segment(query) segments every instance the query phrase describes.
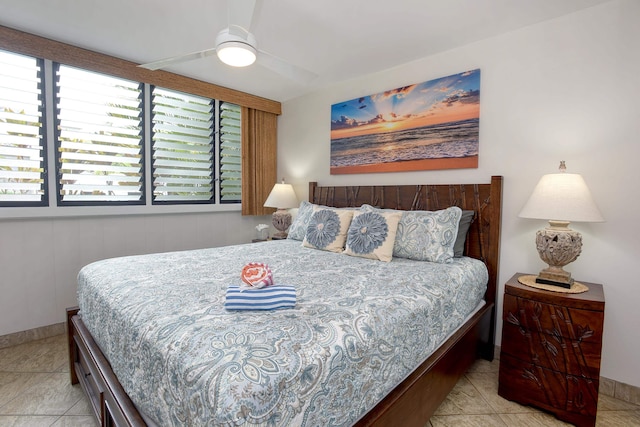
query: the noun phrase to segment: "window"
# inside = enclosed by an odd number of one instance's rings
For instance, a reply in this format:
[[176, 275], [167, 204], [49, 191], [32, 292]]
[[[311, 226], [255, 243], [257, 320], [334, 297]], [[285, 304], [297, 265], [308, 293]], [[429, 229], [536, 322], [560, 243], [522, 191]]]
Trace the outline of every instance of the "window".
[[241, 196], [241, 107], [237, 105], [224, 102], [225, 103], [221, 103], [220, 124], [220, 180], [221, 202], [240, 202]]
[[[31, 57], [0, 51], [0, 206], [47, 206], [50, 202], [56, 206], [76, 206], [241, 203], [241, 108], [237, 105]], [[50, 138], [46, 138], [45, 107], [49, 103], [54, 112]], [[47, 157], [55, 164], [55, 179], [49, 184], [47, 180]], [[44, 86], [48, 85], [47, 76], [52, 76], [50, 100], [46, 101]], [[47, 140], [54, 141], [49, 153], [45, 144]]]
[[213, 153], [214, 147], [214, 100], [159, 88], [154, 88], [152, 94], [152, 115], [153, 185], [153, 202], [209, 202], [214, 199], [213, 175], [214, 171]]
[[[24, 56], [37, 75], [37, 113], [31, 113], [32, 130], [38, 128], [37, 138], [14, 130], [7, 131], [8, 123], [16, 119], [13, 109], [8, 114], [6, 98], [0, 105], [0, 157], [0, 206], [16, 206], [16, 209], [0, 209], [0, 218], [60, 215], [94, 215], [140, 213], [198, 212], [216, 210], [238, 210], [242, 198], [242, 215], [262, 215], [270, 212], [262, 204], [276, 180], [277, 116], [283, 112], [279, 102], [165, 71], [159, 72], [141, 69], [133, 62], [0, 26], [0, 51], [14, 52], [16, 57]], [[74, 172], [88, 182], [80, 162], [60, 157], [74, 150], [59, 151], [60, 144], [55, 137], [63, 131], [57, 128], [58, 114], [56, 108], [58, 63], [139, 83], [142, 91], [142, 135], [143, 145], [140, 152], [142, 178], [132, 180], [131, 171], [103, 180], [105, 184], [102, 189], [74, 188], [73, 176], [69, 181], [61, 180], [59, 163], [69, 163]], [[166, 201], [154, 200], [151, 94], [151, 87], [163, 88], [214, 99], [214, 126], [212, 160], [212, 177], [213, 197], [209, 200], [184, 200]], [[124, 205], [115, 209], [58, 209], [59, 204], [65, 207], [75, 205]], [[15, 89], [13, 85], [4, 84], [10, 77], [4, 66], [0, 71], [0, 91], [7, 95], [6, 88]], [[221, 116], [234, 110], [237, 118], [240, 109], [232, 104], [241, 106], [242, 126], [234, 126], [232, 116]], [[32, 139], [28, 144], [6, 143], [7, 135]], [[233, 134], [238, 129], [242, 129], [242, 158]], [[136, 200], [112, 200], [125, 192]], [[90, 196], [115, 196], [108, 200], [91, 200]], [[31, 70], [17, 74], [28, 81]], [[16, 103], [15, 91], [9, 91], [9, 101]], [[241, 177], [238, 177], [237, 159], [241, 159]], [[121, 158], [121, 153], [108, 155], [106, 150], [103, 154]], [[82, 201], [72, 199], [79, 194], [83, 195]], [[84, 150], [76, 149], [76, 154], [84, 154]], [[28, 148], [29, 153], [15, 150]], [[101, 164], [103, 168], [110, 165], [106, 162]], [[28, 159], [28, 166], [20, 163]], [[139, 182], [141, 194], [136, 192]], [[125, 174], [128, 181], [120, 179]], [[35, 138], [38, 145], [31, 145]], [[168, 203], [180, 203], [169, 207]], [[41, 209], [29, 206], [49, 207]], [[122, 166], [119, 161], [114, 166]], [[55, 195], [63, 189], [63, 194]]]
[[58, 190], [58, 204], [92, 204], [125, 202], [130, 203], [144, 203], [143, 180], [143, 149], [142, 84], [66, 66], [60, 64], [57, 69], [56, 94], [56, 134]]
[[42, 61], [37, 59], [2, 51], [0, 51], [0, 206], [34, 206], [47, 204], [46, 155], [44, 132], [44, 113], [42, 71]]

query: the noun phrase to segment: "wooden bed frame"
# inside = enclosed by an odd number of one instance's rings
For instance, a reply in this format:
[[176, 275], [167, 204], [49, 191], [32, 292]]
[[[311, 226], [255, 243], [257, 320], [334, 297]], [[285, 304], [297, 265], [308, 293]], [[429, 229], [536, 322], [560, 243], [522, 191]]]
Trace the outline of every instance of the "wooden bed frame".
[[[494, 352], [496, 312], [495, 306], [498, 276], [502, 196], [502, 176], [492, 176], [490, 184], [365, 186], [320, 187], [314, 182], [309, 183], [309, 202], [338, 207], [359, 206], [366, 203], [376, 207], [407, 210], [439, 210], [453, 205], [476, 212], [466, 241], [465, 255], [482, 260], [487, 266], [489, 274], [488, 288], [485, 297], [486, 304], [466, 323], [412, 373], [371, 410], [357, 422], [356, 426], [424, 426], [460, 378], [479, 356], [492, 361]], [[80, 383], [91, 403], [95, 414], [102, 426], [143, 426], [147, 425], [119, 383], [109, 364], [83, 323], [77, 307], [67, 309], [67, 317], [71, 383]]]

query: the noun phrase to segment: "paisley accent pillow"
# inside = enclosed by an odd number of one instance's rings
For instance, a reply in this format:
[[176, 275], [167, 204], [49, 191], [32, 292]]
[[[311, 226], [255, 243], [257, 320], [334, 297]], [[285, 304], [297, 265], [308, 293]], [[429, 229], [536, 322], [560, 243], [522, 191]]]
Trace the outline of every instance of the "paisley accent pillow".
[[350, 210], [329, 209], [320, 206], [316, 206], [309, 220], [303, 242], [303, 246], [334, 252], [343, 252], [347, 233], [354, 211]]
[[454, 255], [454, 244], [456, 240], [462, 211], [459, 207], [454, 206], [443, 210], [435, 211], [405, 211], [399, 224], [394, 249], [394, 256], [422, 261], [428, 261], [440, 263], [450, 263]]
[[388, 262], [392, 260], [394, 244], [396, 237], [396, 231], [402, 214], [401, 212], [361, 211], [354, 213], [348, 232], [346, 246], [344, 253], [348, 255], [374, 259]]
[[298, 212], [291, 225], [289, 229], [287, 238], [302, 241], [306, 234], [306, 230], [310, 219], [313, 214], [315, 205], [307, 201], [302, 201], [299, 207]]

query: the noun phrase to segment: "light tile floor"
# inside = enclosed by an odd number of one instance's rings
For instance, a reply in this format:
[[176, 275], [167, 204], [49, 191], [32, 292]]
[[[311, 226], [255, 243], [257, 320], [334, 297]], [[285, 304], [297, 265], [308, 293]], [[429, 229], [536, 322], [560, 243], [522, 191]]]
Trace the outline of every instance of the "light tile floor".
[[[79, 386], [72, 386], [69, 381], [67, 347], [65, 334], [7, 348], [0, 349], [0, 426], [19, 426], [92, 427], [98, 425], [92, 415], [90, 406]], [[524, 426], [564, 426], [568, 425], [543, 412], [507, 401], [497, 395], [498, 370], [499, 362], [478, 361], [462, 378], [425, 427], [460, 426]], [[600, 394], [597, 425], [603, 427], [628, 426], [640, 426], [640, 407]]]
[[79, 385], [74, 386], [70, 385], [67, 342], [65, 334], [39, 340], [11, 347], [0, 349], [0, 426], [20, 426], [37, 427], [41, 426], [72, 427], [78, 426], [87, 427], [98, 426], [92, 414], [92, 410]]

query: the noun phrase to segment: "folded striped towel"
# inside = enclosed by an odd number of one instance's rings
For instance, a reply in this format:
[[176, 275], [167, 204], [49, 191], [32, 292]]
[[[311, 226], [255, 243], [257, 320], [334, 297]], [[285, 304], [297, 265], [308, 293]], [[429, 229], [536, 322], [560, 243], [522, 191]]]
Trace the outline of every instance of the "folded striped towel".
[[226, 298], [224, 306], [226, 310], [270, 310], [284, 308], [293, 308], [296, 303], [296, 292], [294, 286], [286, 285], [274, 285], [262, 288], [252, 288], [242, 287], [238, 285], [229, 285], [226, 292]]

